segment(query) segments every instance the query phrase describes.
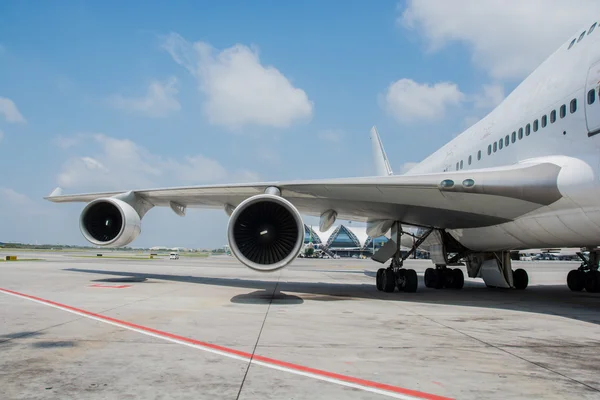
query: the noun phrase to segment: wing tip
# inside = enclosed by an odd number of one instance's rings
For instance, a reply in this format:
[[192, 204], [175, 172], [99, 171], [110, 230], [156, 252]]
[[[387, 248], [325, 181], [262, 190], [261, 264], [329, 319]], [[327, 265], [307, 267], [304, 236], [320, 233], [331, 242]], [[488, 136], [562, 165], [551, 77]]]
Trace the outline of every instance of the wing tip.
[[60, 196], [63, 194], [63, 190], [61, 187], [57, 187], [47, 196], [43, 198], [46, 199], [51, 199], [51, 198]]

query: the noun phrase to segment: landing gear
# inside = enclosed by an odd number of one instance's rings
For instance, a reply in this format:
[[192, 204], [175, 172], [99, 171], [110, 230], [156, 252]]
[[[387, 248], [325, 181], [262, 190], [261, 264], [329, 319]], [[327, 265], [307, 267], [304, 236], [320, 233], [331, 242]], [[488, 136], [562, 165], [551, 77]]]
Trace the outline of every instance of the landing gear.
[[456, 268], [454, 269], [447, 268], [446, 266], [436, 266], [436, 268], [429, 268], [425, 271], [424, 280], [425, 286], [429, 288], [441, 289], [443, 288], [462, 289], [464, 285], [464, 275], [461, 269]]
[[395, 270], [390, 267], [386, 269], [382, 268], [377, 271], [376, 282], [377, 290], [390, 293], [394, 291], [397, 286], [399, 291], [412, 292], [416, 292], [418, 287], [418, 278], [415, 270], [400, 268]]
[[[386, 259], [391, 256], [391, 262], [388, 268], [381, 268], [377, 271], [376, 280], [376, 284], [377, 290], [387, 292], [393, 292], [397, 286], [400, 291], [409, 292], [416, 292], [418, 288], [418, 279], [416, 271], [412, 269], [407, 269], [403, 268], [403, 262], [414, 253], [432, 231], [432, 229], [428, 231], [415, 242], [411, 250], [403, 256], [400, 250], [400, 239], [403, 232], [399, 223], [395, 222], [392, 226], [392, 239], [388, 242], [391, 247], [391, 251], [394, 255], [388, 255]], [[384, 261], [377, 258], [375, 254], [372, 258], [375, 260], [383, 263]], [[388, 251], [384, 248], [389, 245], [387, 243], [380, 251]]]
[[579, 292], [585, 290], [590, 293], [596, 293], [600, 292], [600, 271], [584, 270], [579, 269], [577, 270], [571, 270], [567, 276], [567, 285], [571, 291]]
[[596, 293], [600, 292], [600, 272], [598, 269], [598, 262], [600, 258], [599, 250], [591, 250], [588, 258], [585, 258], [582, 253], [578, 253], [579, 256], [583, 261], [581, 265], [578, 269], [570, 271], [567, 276], [567, 285], [571, 291], [579, 292], [585, 289], [588, 293]]

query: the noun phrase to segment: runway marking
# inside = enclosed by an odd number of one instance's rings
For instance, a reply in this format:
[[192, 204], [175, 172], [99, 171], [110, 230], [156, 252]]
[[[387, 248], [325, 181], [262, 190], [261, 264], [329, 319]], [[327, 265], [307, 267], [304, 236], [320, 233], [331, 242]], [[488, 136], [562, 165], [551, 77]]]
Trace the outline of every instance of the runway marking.
[[246, 352], [185, 337], [102, 315], [52, 301], [6, 289], [0, 287], [0, 292], [72, 313], [84, 317], [154, 337], [234, 359], [286, 372], [374, 393], [394, 398], [410, 400], [418, 399], [435, 400], [453, 400], [449, 398], [418, 391], [330, 372], [291, 363]]
[[97, 288], [113, 288], [117, 289], [128, 288], [132, 286], [130, 285], [110, 285], [96, 284], [93, 284], [88, 286], [88, 287]]

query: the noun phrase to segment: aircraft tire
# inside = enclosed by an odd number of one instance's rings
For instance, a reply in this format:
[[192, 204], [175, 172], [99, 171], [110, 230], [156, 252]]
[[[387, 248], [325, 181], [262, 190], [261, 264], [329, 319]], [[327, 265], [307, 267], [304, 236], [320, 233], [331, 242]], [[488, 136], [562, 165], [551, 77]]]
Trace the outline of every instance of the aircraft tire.
[[519, 290], [523, 290], [527, 288], [528, 284], [528, 276], [527, 272], [523, 269], [518, 269], [513, 272], [513, 281], [515, 288]]
[[434, 287], [435, 276], [434, 276], [436, 273], [434, 268], [427, 268], [424, 274], [424, 283], [427, 288], [431, 288]]
[[450, 268], [445, 268], [441, 270], [442, 274], [443, 287], [446, 288], [453, 288], [454, 286], [454, 279], [453, 270]]
[[583, 290], [585, 286], [586, 277], [584, 272], [579, 270], [571, 270], [567, 276], [567, 285], [570, 290], [575, 292], [579, 292]]
[[382, 291], [383, 289], [383, 281], [382, 277], [384, 269], [382, 268], [381, 268], [377, 270], [376, 279], [376, 287], [378, 291]]
[[418, 285], [418, 277], [416, 271], [413, 269], [406, 269], [404, 275], [404, 281], [405, 283], [403, 289], [406, 293], [407, 292], [413, 293], [417, 291]]
[[590, 293], [596, 293], [600, 291], [600, 272], [598, 271], [588, 271], [585, 275], [585, 290]]
[[456, 268], [452, 270], [453, 278], [453, 284], [452, 288], [457, 289], [462, 289], [464, 285], [464, 274], [462, 270], [458, 268]]
[[436, 289], [442, 289], [444, 286], [445, 278], [444, 269], [436, 269], [435, 272], [433, 283], [432, 287]]
[[382, 288], [384, 292], [390, 293], [394, 291], [396, 286], [396, 281], [394, 273], [391, 269], [384, 269], [384, 270], [382, 274]]

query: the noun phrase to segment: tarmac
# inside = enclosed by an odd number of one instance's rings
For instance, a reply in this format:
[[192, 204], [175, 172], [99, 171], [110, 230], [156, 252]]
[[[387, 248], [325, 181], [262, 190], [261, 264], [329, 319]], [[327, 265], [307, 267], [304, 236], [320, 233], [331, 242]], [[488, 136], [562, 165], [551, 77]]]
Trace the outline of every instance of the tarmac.
[[429, 260], [407, 260], [407, 267], [418, 270], [420, 282], [418, 293], [385, 293], [376, 291], [374, 274], [381, 265], [371, 260], [339, 259], [299, 259], [291, 266], [271, 274], [254, 272], [228, 256], [140, 259], [96, 257], [94, 253], [22, 252], [18, 258], [37, 258], [41, 261], [0, 262], [0, 399], [378, 399], [392, 398], [413, 399], [600, 399], [600, 294], [568, 291], [565, 275], [579, 263], [554, 261], [514, 262], [513, 268], [524, 268], [529, 272], [530, 286], [524, 291], [486, 288], [481, 280], [466, 278], [464, 290], [426, 289], [421, 281], [424, 270], [431, 265]]

